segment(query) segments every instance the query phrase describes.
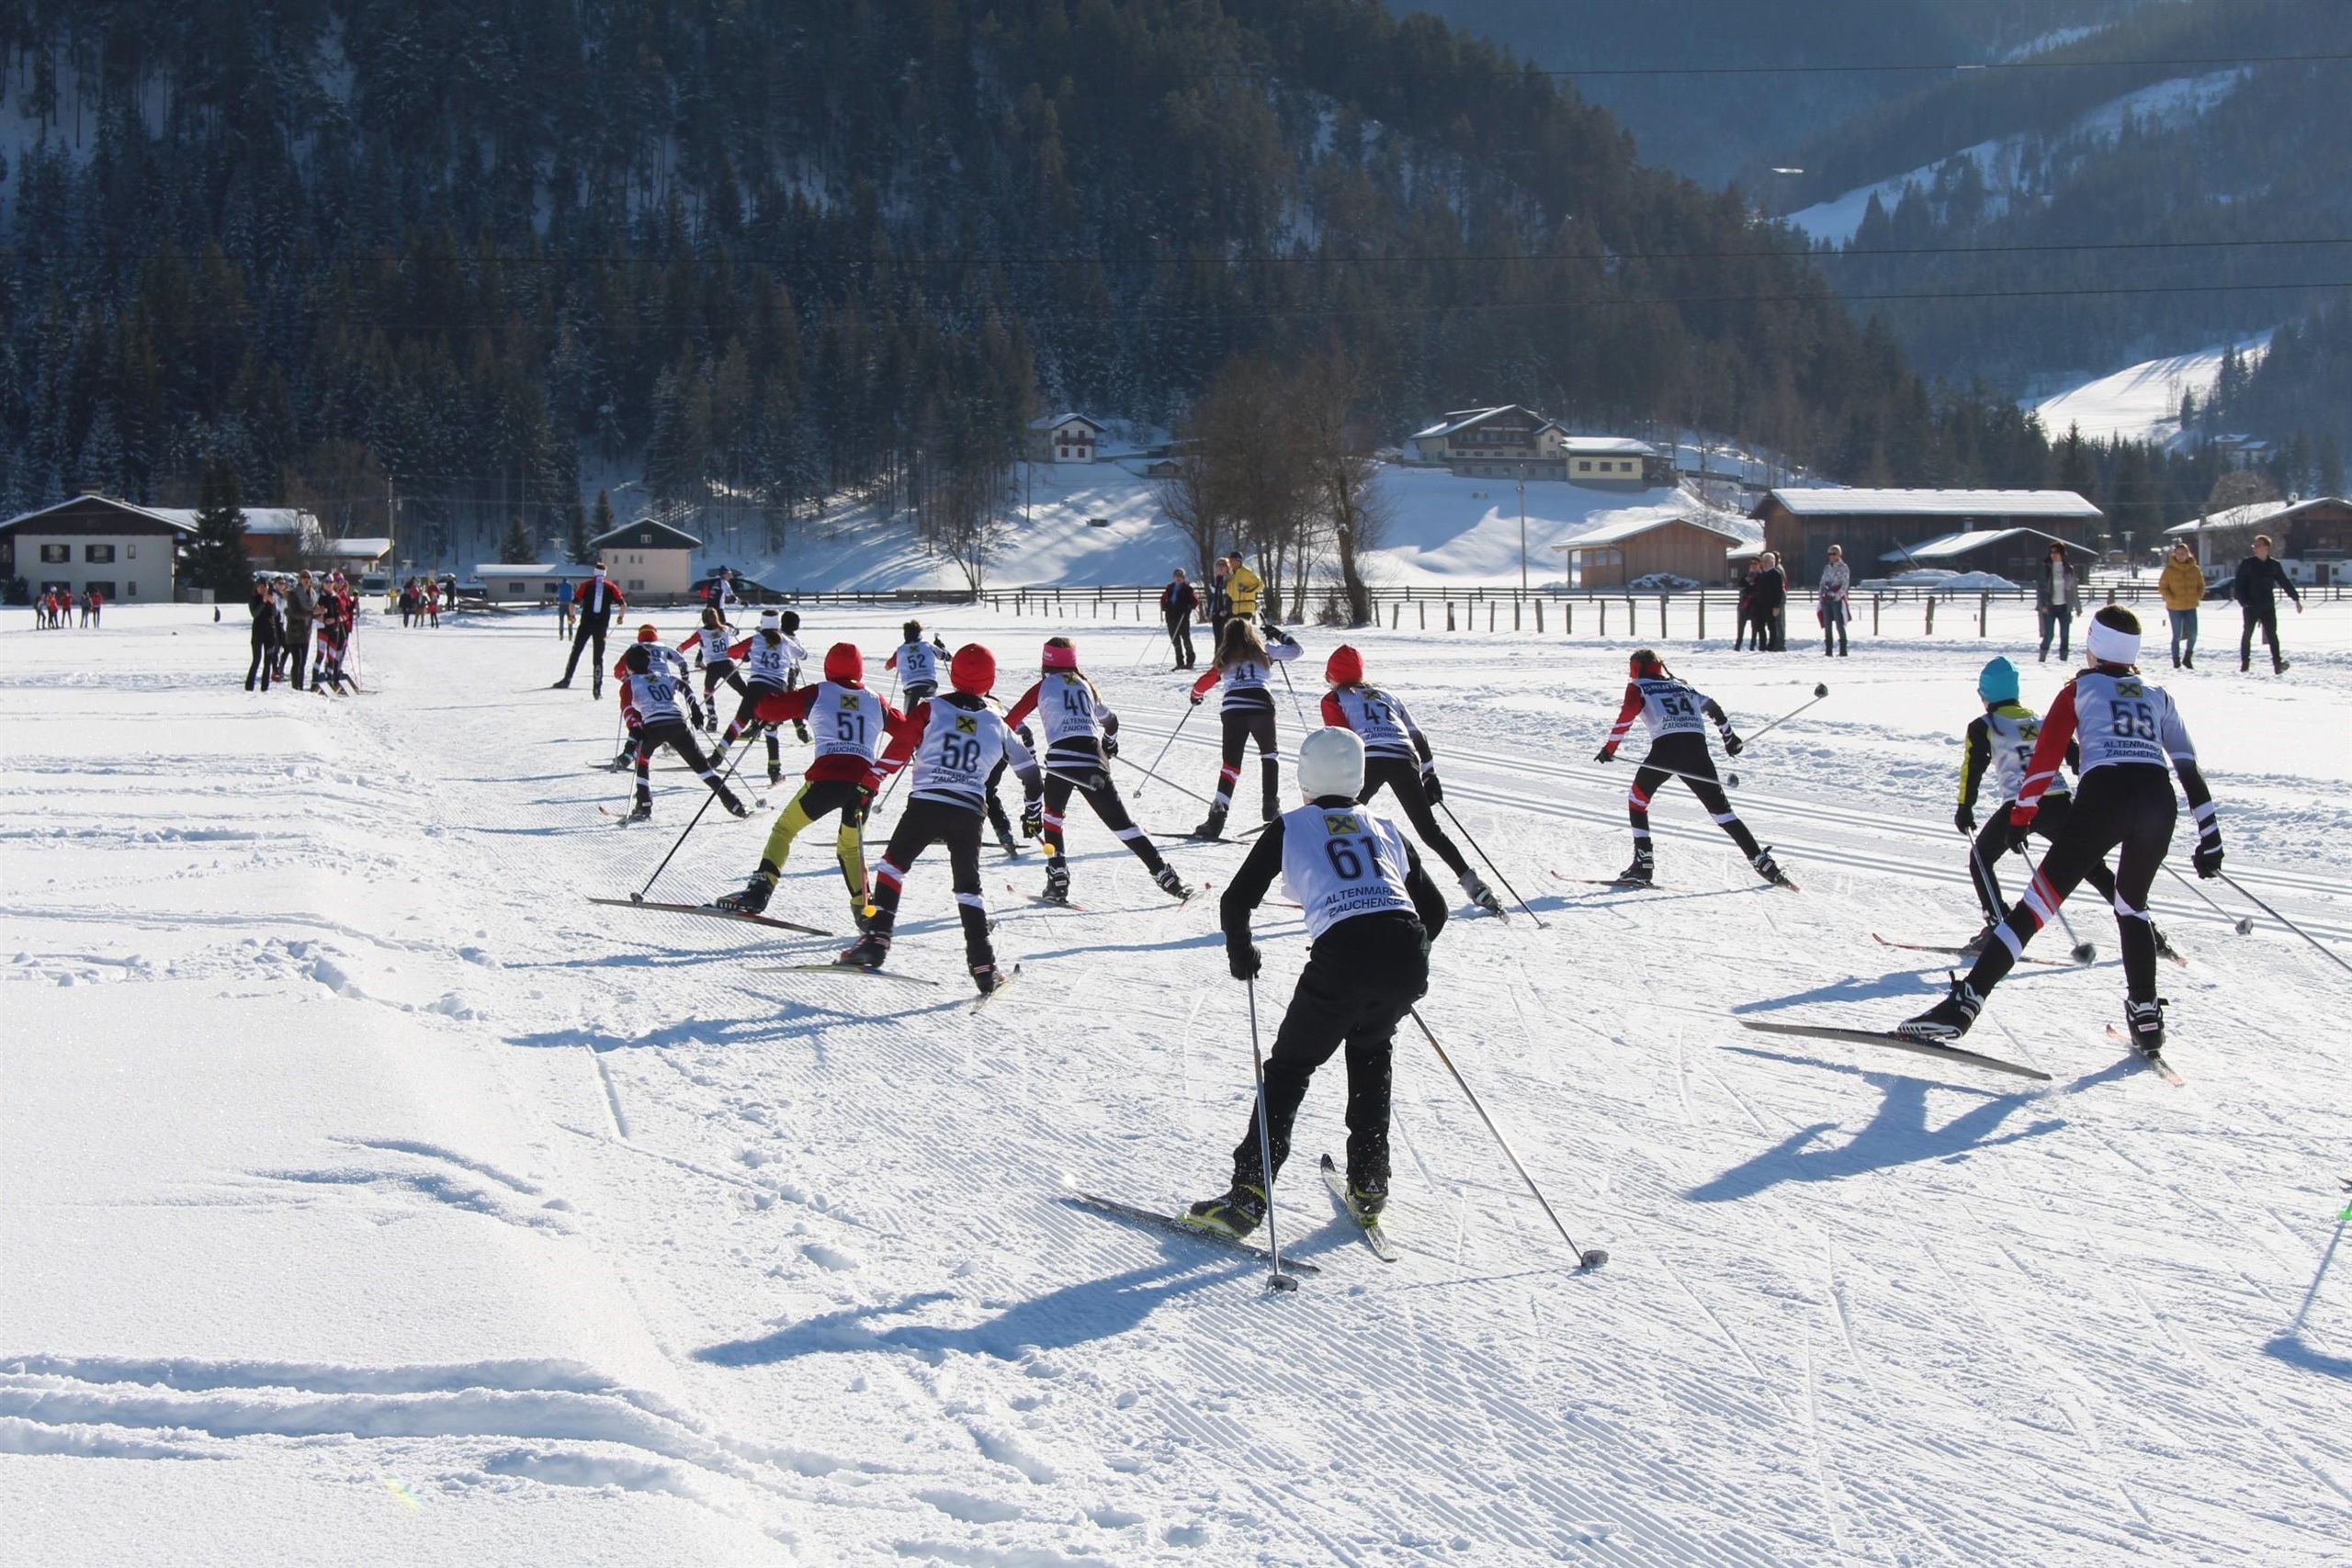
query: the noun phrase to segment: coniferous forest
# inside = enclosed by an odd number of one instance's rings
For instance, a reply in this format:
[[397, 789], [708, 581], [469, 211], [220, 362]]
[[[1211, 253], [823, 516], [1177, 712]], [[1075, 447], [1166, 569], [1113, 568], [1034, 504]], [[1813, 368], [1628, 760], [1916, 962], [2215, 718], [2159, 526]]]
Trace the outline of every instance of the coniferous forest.
[[548, 544], [583, 537], [582, 486], [642, 467], [648, 498], [709, 498], [741, 544], [769, 546], [826, 498], [982, 496], [1044, 404], [1169, 423], [1231, 357], [1343, 347], [1363, 367], [1374, 417], [1397, 434], [1431, 409], [1522, 400], [1590, 428], [1695, 424], [1758, 441], [1825, 472], [1867, 482], [2038, 484], [2053, 462], [2041, 434], [1998, 398], [1923, 381], [1886, 330], [1851, 318], [1795, 239], [1758, 219], [1748, 200], [1644, 165], [1611, 118], [1487, 45], [1366, 0], [17, 0], [0, 11], [7, 250], [0, 258], [0, 493], [13, 511], [91, 484], [152, 502], [192, 502], [206, 464], [227, 465], [247, 502], [310, 504], [339, 533], [381, 533], [396, 505], [406, 556], [455, 562], [491, 558], [515, 519]]

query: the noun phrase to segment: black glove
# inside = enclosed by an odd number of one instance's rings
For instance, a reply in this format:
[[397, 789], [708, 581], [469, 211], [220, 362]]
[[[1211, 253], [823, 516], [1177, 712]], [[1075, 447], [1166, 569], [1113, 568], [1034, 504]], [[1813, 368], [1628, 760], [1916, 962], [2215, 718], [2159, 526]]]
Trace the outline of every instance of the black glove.
[[1041, 836], [1043, 829], [1043, 811], [1042, 799], [1032, 798], [1024, 801], [1021, 820], [1021, 831], [1023, 838], [1034, 839]]
[[1016, 728], [1015, 734], [1025, 749], [1035, 751], [1036, 743], [1033, 731], [1026, 722]]
[[690, 694], [687, 699], [689, 712], [693, 727], [701, 729], [705, 725], [705, 715], [703, 710]]
[[1736, 758], [1744, 750], [1744, 743], [1736, 733], [1727, 729], [1723, 732], [1723, 744], [1726, 755]]
[[1443, 791], [1440, 779], [1433, 767], [1424, 769], [1421, 774], [1421, 780], [1427, 800], [1432, 805], [1440, 804], [1443, 798]]
[[1200, 705], [1204, 699], [1202, 694], [1194, 694], [1189, 698], [1190, 705], [1196, 706]]
[[1106, 759], [1119, 756], [1119, 743], [1115, 735], [1105, 735], [1102, 741], [1102, 750]]
[[794, 728], [797, 740], [803, 744], [811, 743], [811, 735], [804, 720], [794, 720]]
[[1238, 940], [1228, 942], [1228, 962], [1230, 972], [1236, 979], [1246, 981], [1254, 979], [1261, 971], [1261, 957], [1253, 942], [1245, 936]]
[[2030, 821], [2019, 822], [2013, 814], [2007, 821], [2004, 842], [2006, 852], [2020, 852], [2025, 849], [2032, 834], [2032, 825]]
[[1595, 756], [1594, 761], [1602, 763], [1613, 762], [1616, 754], [1614, 746], [1604, 746]]
[[1973, 834], [1975, 830], [1976, 823], [1973, 807], [1965, 803], [1957, 806], [1953, 819], [1956, 829], [1962, 834]]
[[2223, 852], [2218, 830], [2201, 836], [2192, 857], [2194, 868], [2201, 879], [2213, 879], [2221, 874], [2223, 863]]
[[855, 792], [851, 801], [844, 806], [841, 814], [844, 827], [860, 828], [865, 821], [875, 797], [874, 792], [870, 787], [861, 784]]

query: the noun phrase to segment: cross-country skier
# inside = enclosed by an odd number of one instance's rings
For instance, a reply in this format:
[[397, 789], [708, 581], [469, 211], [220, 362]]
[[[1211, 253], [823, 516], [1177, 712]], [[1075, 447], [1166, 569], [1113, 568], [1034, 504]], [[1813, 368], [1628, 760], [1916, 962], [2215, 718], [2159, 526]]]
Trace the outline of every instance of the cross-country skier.
[[[718, 746], [721, 757], [745, 733], [757, 728], [765, 734], [770, 784], [781, 783], [782, 770], [779, 740], [775, 725], [760, 726], [754, 715], [759, 704], [767, 697], [780, 695], [797, 687], [807, 653], [793, 635], [799, 626], [797, 612], [763, 609], [757, 632], [729, 647], [729, 657], [740, 664], [746, 682], [737, 714], [727, 728]], [[809, 739], [804, 723], [795, 727], [801, 740]]]
[[1396, 825], [1359, 803], [1366, 780], [1363, 739], [1346, 728], [1324, 728], [1305, 736], [1299, 749], [1297, 781], [1307, 804], [1280, 815], [1253, 846], [1222, 898], [1221, 916], [1230, 971], [1238, 980], [1254, 980], [1262, 964], [1250, 930], [1250, 915], [1279, 874], [1302, 906], [1313, 945], [1264, 1066], [1261, 1094], [1272, 1170], [1267, 1170], [1254, 1114], [1233, 1155], [1232, 1180], [1225, 1195], [1191, 1205], [1184, 1220], [1199, 1228], [1238, 1237], [1249, 1235], [1265, 1217], [1267, 1190], [1288, 1156], [1293, 1126], [1311, 1075], [1344, 1044], [1348, 1079], [1347, 1179], [1355, 1206], [1367, 1215], [1381, 1213], [1387, 1196], [1392, 1041], [1396, 1026], [1429, 985], [1428, 952], [1447, 919], [1446, 901]]
[[1109, 759], [1117, 755], [1119, 720], [1091, 681], [1080, 672], [1074, 643], [1067, 636], [1047, 638], [1043, 647], [1041, 679], [1018, 699], [1005, 716], [1005, 723], [1016, 727], [1035, 712], [1047, 739], [1042, 803], [1036, 812], [1024, 811], [1023, 832], [1042, 837], [1047, 857], [1045, 898], [1067, 903], [1069, 884], [1063, 817], [1072, 791], [1081, 794], [1096, 815], [1146, 866], [1162, 890], [1181, 901], [1192, 893], [1129, 816], [1109, 771]]
[[757, 867], [745, 889], [716, 899], [718, 907], [756, 915], [765, 909], [796, 837], [826, 814], [839, 812], [836, 856], [851, 899], [853, 922], [864, 931], [870, 917], [862, 832], [872, 797], [865, 788], [886, 740], [896, 737], [905, 726], [905, 717], [863, 686], [863, 654], [856, 645], [845, 641], [833, 644], [825, 653], [820, 682], [760, 699], [754, 714], [769, 726], [797, 719], [812, 724], [816, 754], [801, 786], [775, 821]]
[[2127, 981], [2126, 1032], [2136, 1049], [2152, 1056], [2165, 1043], [2164, 1005], [2155, 991], [2156, 942], [2146, 911], [2150, 886], [2168, 847], [2178, 812], [2165, 765], [2177, 775], [2199, 830], [2192, 863], [2200, 878], [2218, 876], [2224, 860], [2215, 809], [2173, 699], [2137, 674], [2141, 626], [2130, 609], [2111, 604], [2097, 611], [2085, 641], [2088, 665], [2063, 689], [2041, 725], [2018, 796], [2007, 814], [2009, 844], [2020, 847], [2030, 834], [2071, 743], [2080, 747], [2079, 789], [2070, 811], [2022, 899], [2012, 908], [1965, 978], [1955, 978], [1944, 1001], [1897, 1026], [1897, 1033], [1945, 1042], [1966, 1034], [1988, 996], [2092, 864], [2120, 847], [2113, 899]]
[[1400, 699], [1365, 682], [1362, 655], [1353, 646], [1342, 644], [1328, 658], [1325, 677], [1332, 688], [1322, 699], [1321, 713], [1325, 726], [1352, 729], [1364, 742], [1366, 779], [1361, 799], [1367, 802], [1384, 787], [1391, 789], [1419, 840], [1444, 860], [1473, 903], [1500, 918], [1503, 907], [1438, 823], [1431, 808], [1443, 798], [1431, 749]]
[[1223, 729], [1221, 767], [1212, 808], [1191, 836], [1204, 839], [1221, 839], [1247, 742], [1255, 742], [1261, 757], [1261, 816], [1269, 821], [1278, 815], [1279, 768], [1274, 705], [1268, 683], [1272, 664], [1296, 659], [1301, 646], [1285, 632], [1276, 629], [1270, 648], [1253, 617], [1238, 610], [1221, 636], [1212, 668], [1195, 680], [1189, 701], [1196, 706], [1220, 681], [1226, 686], [1219, 711]]
[[1030, 803], [1040, 801], [1043, 786], [1035, 758], [983, 699], [995, 684], [995, 660], [988, 648], [970, 643], [954, 653], [949, 665], [950, 694], [928, 699], [912, 710], [866, 781], [868, 792], [878, 790], [882, 778], [912, 759], [909, 798], [874, 876], [867, 932], [836, 961], [845, 965], [878, 969], [888, 958], [905, 876], [920, 854], [933, 842], [945, 842], [970, 973], [980, 993], [991, 993], [999, 984], [978, 862], [983, 795], [987, 779], [1001, 756], [1009, 754]]
[[706, 705], [706, 733], [717, 730], [719, 714], [715, 693], [721, 682], [732, 687], [740, 697], [749, 694], [743, 679], [737, 673], [733, 648], [736, 639], [734, 630], [726, 621], [720, 606], [715, 602], [705, 604], [699, 627], [676, 646], [682, 653], [691, 650], [696, 654], [702, 669], [703, 699]]
[[1673, 676], [1654, 649], [1641, 649], [1629, 658], [1629, 679], [1621, 713], [1595, 761], [1611, 762], [1636, 716], [1645, 721], [1652, 741], [1628, 792], [1628, 812], [1634, 836], [1634, 860], [1616, 879], [1621, 886], [1647, 886], [1654, 881], [1654, 857], [1647, 809], [1657, 790], [1667, 779], [1679, 775], [1762, 877], [1777, 886], [1792, 886], [1766, 848], [1760, 846], [1732, 807], [1719, 784], [1705, 737], [1706, 721], [1714, 723], [1728, 756], [1736, 757], [1744, 747], [1720, 705]]
[[[1976, 835], [1970, 854], [1971, 877], [1985, 917], [1984, 927], [1964, 947], [1969, 953], [1981, 953], [1992, 938], [2007, 908], [1996, 868], [2009, 843], [2008, 812], [2022, 792], [2027, 767], [2041, 729], [2041, 720], [2019, 702], [2019, 672], [2006, 657], [1995, 657], [1981, 671], [1977, 688], [1986, 711], [1966, 727], [1955, 826], [1961, 833]], [[2045, 840], [2054, 840], [2073, 808], [2068, 787], [2062, 773], [2045, 789], [2032, 830]], [[2115, 901], [2116, 885], [2103, 860], [2094, 860], [2084, 868], [2084, 876], [2110, 906]], [[1999, 804], [1991, 810], [1981, 832], [1976, 829], [1974, 809], [1986, 779], [1997, 784]], [[2169, 954], [2169, 945], [2150, 922], [2159, 953]], [[2078, 766], [2077, 748], [2070, 744], [2064, 758], [2068, 766]]]
[[885, 668], [897, 671], [907, 709], [910, 713], [919, 705], [933, 696], [937, 689], [941, 659], [949, 653], [947, 646], [935, 633], [926, 642], [921, 622], [910, 619], [902, 626], [902, 643], [886, 660]]
[[314, 662], [311, 685], [315, 694], [330, 686], [339, 694], [345, 694], [346, 686], [356, 687], [343, 667], [356, 624], [356, 600], [339, 572], [330, 579], [316, 604], [313, 622]]
[[651, 815], [650, 764], [656, 748], [669, 745], [702, 779], [728, 812], [740, 818], [750, 813], [699, 747], [688, 721], [690, 708], [698, 722], [700, 715], [691, 692], [690, 676], [682, 656], [661, 641], [659, 629], [649, 622], [639, 628], [636, 642], [625, 650], [613, 669], [626, 721], [638, 738], [635, 802], [628, 821], [648, 821]]

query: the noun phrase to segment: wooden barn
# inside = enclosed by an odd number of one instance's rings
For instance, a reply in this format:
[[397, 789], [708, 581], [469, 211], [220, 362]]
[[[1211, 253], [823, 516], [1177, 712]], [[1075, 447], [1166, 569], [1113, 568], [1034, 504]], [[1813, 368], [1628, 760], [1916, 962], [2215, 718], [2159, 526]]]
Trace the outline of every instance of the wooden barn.
[[1727, 526], [1687, 513], [1664, 513], [1618, 519], [1588, 530], [1555, 547], [1566, 554], [1567, 581], [1584, 589], [1621, 587], [1652, 574], [1668, 573], [1705, 586], [1721, 585], [1733, 580], [1729, 553], [1747, 543], [1740, 534]]
[[2043, 491], [1791, 488], [1770, 491], [1754, 515], [1764, 524], [1765, 547], [1778, 555], [1795, 584], [1818, 581], [1831, 544], [1841, 545], [1849, 563], [1875, 562], [1899, 548], [1954, 536], [2032, 528], [2077, 547], [2092, 544], [2105, 513], [2073, 491]]

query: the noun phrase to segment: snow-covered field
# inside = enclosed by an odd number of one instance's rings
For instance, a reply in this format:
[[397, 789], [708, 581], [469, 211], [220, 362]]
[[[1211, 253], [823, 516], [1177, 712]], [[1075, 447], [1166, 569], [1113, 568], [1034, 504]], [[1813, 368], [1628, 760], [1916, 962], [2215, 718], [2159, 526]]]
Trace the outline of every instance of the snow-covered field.
[[[1577, 882], [1623, 863], [1623, 769], [1589, 761], [1623, 679], [1623, 640], [1374, 632], [1357, 638], [1437, 741], [1453, 806], [1543, 918], [1450, 926], [1422, 1010], [1578, 1235], [1612, 1259], [1582, 1275], [1420, 1039], [1399, 1036], [1396, 1235], [1408, 1256], [1385, 1267], [1340, 1223], [1311, 1167], [1340, 1143], [1339, 1065], [1311, 1092], [1277, 1221], [1319, 1273], [1276, 1297], [1249, 1260], [1069, 1205], [1075, 1185], [1169, 1206], [1219, 1188], [1250, 1082], [1243, 992], [1225, 973], [1212, 899], [1172, 907], [1083, 812], [1073, 818], [1078, 913], [1028, 902], [1039, 863], [989, 861], [1001, 953], [1026, 966], [1006, 998], [970, 1011], [942, 860], [918, 864], [893, 964], [944, 989], [761, 970], [837, 944], [587, 904], [641, 886], [698, 801], [686, 775], [662, 772], [655, 827], [615, 829], [611, 707], [548, 688], [560, 654], [545, 618], [464, 618], [438, 632], [362, 627], [362, 699], [241, 692], [242, 630], [169, 608], [112, 613], [104, 633], [5, 631], [0, 1000], [0, 1559], [28, 1563], [2344, 1563], [2352, 1543], [2352, 1257], [2333, 1257], [2352, 1126], [2351, 976], [2265, 918], [2244, 938], [2167, 877], [2156, 912], [2192, 964], [2164, 970], [2184, 1089], [2120, 1060], [2112, 921], [2075, 901], [2097, 965], [2024, 967], [1969, 1042], [2053, 1075], [2037, 1087], [1871, 1048], [1755, 1035], [1740, 1017], [1887, 1022], [1930, 995], [1941, 961], [1871, 940], [1957, 941], [1976, 924], [1949, 802], [1976, 664], [2023, 638], [1860, 641], [1849, 660], [1668, 645], [1668, 659], [1754, 731], [1826, 679], [1832, 696], [1751, 747], [1735, 798], [1805, 890], [1763, 890], [1686, 795], [1660, 799], [1659, 893], [1630, 896]], [[2352, 604], [2289, 616], [2290, 675], [2238, 678], [2209, 615], [2206, 671], [2174, 684], [2217, 786], [2233, 874], [2343, 951], [2352, 950]], [[1135, 623], [1079, 622], [1080, 643], [1147, 763], [1182, 712], [1178, 683]], [[653, 894], [701, 898], [741, 882], [766, 814], [698, 827]], [[840, 892], [828, 855], [805, 840], [772, 912], [838, 929]], [[990, 640], [1013, 681], [1048, 624], [946, 610], [947, 636]], [[1278, 1012], [1305, 946], [1289, 909], [1264, 910], [1262, 1012]], [[878, 660], [897, 615], [811, 615], [809, 641], [853, 636]], [[1198, 718], [1169, 753], [1170, 778], [1201, 790], [1216, 766]], [[1152, 783], [1138, 807], [1153, 827], [1188, 827], [1198, 806]], [[1183, 847], [1186, 875], [1223, 881], [1239, 851]], [[1302, 699], [1334, 637], [1308, 631]], [[2025, 652], [2030, 701], [2056, 684]]]

